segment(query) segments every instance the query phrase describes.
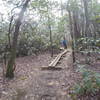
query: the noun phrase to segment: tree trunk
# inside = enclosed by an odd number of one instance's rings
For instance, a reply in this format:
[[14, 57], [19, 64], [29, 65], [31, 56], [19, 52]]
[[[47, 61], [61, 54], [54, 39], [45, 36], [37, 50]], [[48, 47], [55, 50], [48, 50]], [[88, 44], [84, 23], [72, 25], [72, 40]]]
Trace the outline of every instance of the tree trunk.
[[85, 18], [86, 22], [85, 31], [86, 43], [86, 57], [85, 55], [86, 59], [85, 59], [87, 64], [89, 64], [89, 58], [88, 60], [90, 53], [90, 52], [87, 52], [87, 48], [88, 50], [89, 51], [89, 46], [87, 45], [88, 39], [87, 37], [89, 36], [89, 19], [88, 6], [88, 1], [87, 0], [83, 0], [84, 8], [85, 14]]
[[[53, 46], [52, 33], [51, 26], [49, 13], [48, 14], [48, 26], [50, 34], [50, 45], [51, 49], [50, 47], [51, 51], [50, 49], [51, 53], [51, 57], [53, 57]], [[49, 9], [47, 5], [47, 11], [49, 12]]]
[[75, 41], [74, 39], [74, 35], [72, 22], [72, 18], [70, 10], [68, 10], [69, 17], [70, 27], [70, 32], [72, 40], [72, 53], [73, 59], [73, 63], [75, 63], [75, 53], [74, 46], [75, 48], [74, 44], [75, 46], [74, 42], [75, 44], [74, 40]]
[[20, 13], [19, 12], [19, 16], [17, 20], [16, 21], [14, 35], [13, 40], [11, 48], [11, 52], [10, 59], [8, 61], [7, 69], [6, 73], [6, 77], [11, 78], [15, 77], [14, 76], [14, 68], [16, 55], [17, 41], [18, 41], [19, 31], [22, 19], [23, 19], [24, 13], [26, 10], [28, 4], [30, 0], [26, 0], [25, 4], [24, 4], [22, 9]]
[[49, 22], [49, 27], [50, 35], [50, 39], [51, 51], [51, 57], [53, 57], [53, 46], [52, 35], [51, 26]]
[[75, 11], [73, 11], [73, 20], [74, 28], [75, 40], [79, 38], [80, 37], [80, 33], [78, 27], [79, 29], [78, 24], [78, 13]]
[[[85, 31], [85, 36], [87, 37], [88, 36], [89, 24], [89, 20], [88, 7], [88, 2], [87, 4], [88, 1], [87, 0], [83, 0], [85, 13], [85, 18], [86, 22]], [[87, 41], [86, 40], [86, 42], [87, 42]]]
[[88, 7], [88, 2], [87, 4], [88, 1], [87, 0], [83, 0], [84, 7], [85, 13], [86, 25], [86, 29], [85, 32], [87, 37], [87, 34], [89, 26], [89, 20]]

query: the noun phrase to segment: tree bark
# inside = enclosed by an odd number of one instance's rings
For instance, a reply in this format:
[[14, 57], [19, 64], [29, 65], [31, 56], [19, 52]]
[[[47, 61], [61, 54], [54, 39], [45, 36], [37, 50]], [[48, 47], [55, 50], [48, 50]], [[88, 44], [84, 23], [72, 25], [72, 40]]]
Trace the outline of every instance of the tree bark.
[[[50, 35], [50, 39], [51, 51], [51, 57], [53, 57], [53, 43], [52, 38], [52, 34], [50, 22], [49, 20], [49, 27]], [[48, 18], [49, 18], [49, 17], [48, 16]]]
[[69, 17], [70, 27], [70, 32], [72, 40], [72, 53], [73, 59], [73, 63], [75, 63], [75, 53], [74, 46], [75, 48], [74, 44], [75, 46], [74, 42], [75, 44], [74, 40], [75, 42], [74, 38], [73, 25], [72, 26], [73, 22], [72, 24], [72, 18], [70, 10], [68, 10]]
[[14, 35], [12, 43], [11, 50], [10, 59], [8, 61], [7, 69], [6, 73], [6, 77], [11, 78], [15, 77], [14, 76], [14, 68], [16, 55], [17, 41], [18, 41], [19, 31], [22, 19], [23, 19], [24, 13], [25, 12], [27, 7], [30, 0], [26, 0], [26, 1], [23, 6], [22, 10], [20, 11], [18, 19], [16, 21], [15, 28]]
[[[88, 5], [88, 0], [83, 0], [84, 8], [85, 14], [85, 18], [86, 22], [85, 31], [86, 43], [86, 57], [85, 55], [86, 59], [85, 59], [87, 64], [89, 64], [89, 55], [90, 55], [88, 43], [89, 31], [89, 23], [90, 25], [89, 20]], [[88, 49], [88, 53], [87, 51]]]
[[86, 31], [85, 29], [86, 38], [88, 36], [88, 32], [89, 24], [89, 20], [88, 7], [88, 2], [87, 4], [88, 1], [87, 0], [83, 0], [85, 13], [86, 25]]
[[73, 20], [74, 28], [75, 40], [79, 38], [80, 37], [80, 33], [78, 27], [79, 29], [78, 24], [78, 13], [75, 11], [73, 11]]
[[[51, 26], [49, 13], [48, 14], [48, 26], [50, 34], [50, 45], [51, 49], [50, 47], [51, 51], [50, 49], [51, 53], [51, 57], [53, 57], [53, 46], [52, 33]], [[47, 11], [49, 12], [49, 7], [47, 5]]]

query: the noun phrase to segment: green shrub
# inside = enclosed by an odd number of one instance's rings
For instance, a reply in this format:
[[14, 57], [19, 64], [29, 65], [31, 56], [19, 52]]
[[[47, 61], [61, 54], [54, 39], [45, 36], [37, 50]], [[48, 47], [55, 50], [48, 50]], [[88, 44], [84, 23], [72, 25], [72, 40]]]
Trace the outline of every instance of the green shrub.
[[17, 51], [17, 55], [25, 56], [30, 55], [33, 53], [39, 52], [40, 51], [44, 49], [45, 43], [41, 40], [36, 38], [34, 39], [29, 40], [31, 39], [20, 39], [19, 43], [18, 44]]
[[100, 39], [99, 38], [95, 39], [91, 37], [92, 38], [88, 37], [90, 38], [86, 37], [84, 38], [80, 38], [76, 41], [76, 45], [77, 47], [75, 48], [79, 48], [77, 49], [81, 51], [86, 49], [86, 45], [87, 46], [92, 49], [98, 49], [99, 48], [100, 50]]
[[82, 78], [81, 82], [77, 83], [74, 87], [73, 90], [72, 97], [81, 96], [87, 95], [90, 94], [88, 95], [94, 94], [100, 90], [100, 73], [93, 72], [82, 67], [83, 68], [79, 68], [78, 71], [82, 73]]

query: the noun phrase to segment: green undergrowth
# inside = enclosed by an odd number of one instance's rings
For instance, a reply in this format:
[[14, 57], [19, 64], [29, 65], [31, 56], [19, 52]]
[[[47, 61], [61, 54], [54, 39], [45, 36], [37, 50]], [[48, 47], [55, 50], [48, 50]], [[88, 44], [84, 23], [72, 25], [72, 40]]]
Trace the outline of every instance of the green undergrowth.
[[74, 85], [74, 87], [70, 90], [72, 91], [71, 96], [73, 99], [73, 100], [77, 100], [78, 96], [79, 97], [85, 96], [84, 97], [88, 95], [91, 96], [92, 96], [99, 92], [100, 90], [100, 73], [97, 73], [90, 70], [87, 70], [87, 69], [83, 67], [79, 67], [77, 71], [78, 73], [79, 71], [82, 75], [82, 80]]

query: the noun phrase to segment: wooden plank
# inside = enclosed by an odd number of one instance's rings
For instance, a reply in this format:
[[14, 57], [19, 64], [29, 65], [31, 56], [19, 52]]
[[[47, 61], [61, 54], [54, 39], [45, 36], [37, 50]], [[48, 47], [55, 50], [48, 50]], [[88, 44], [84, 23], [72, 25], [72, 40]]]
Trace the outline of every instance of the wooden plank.
[[49, 65], [49, 67], [53, 66], [52, 67], [56, 66], [60, 59], [64, 54], [68, 52], [68, 50], [65, 50], [57, 56]]
[[56, 59], [58, 56], [48, 65], [50, 66], [54, 65], [53, 64], [56, 60]]
[[66, 53], [67, 53], [67, 50], [66, 50], [60, 54], [59, 55], [55, 62], [53, 63], [53, 67], [56, 66], [62, 56]]
[[60, 55], [60, 53], [49, 65], [49, 66], [53, 66], [54, 62], [56, 62], [56, 61]]

